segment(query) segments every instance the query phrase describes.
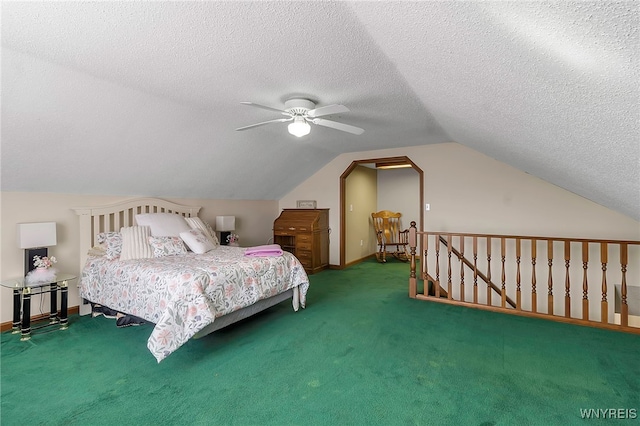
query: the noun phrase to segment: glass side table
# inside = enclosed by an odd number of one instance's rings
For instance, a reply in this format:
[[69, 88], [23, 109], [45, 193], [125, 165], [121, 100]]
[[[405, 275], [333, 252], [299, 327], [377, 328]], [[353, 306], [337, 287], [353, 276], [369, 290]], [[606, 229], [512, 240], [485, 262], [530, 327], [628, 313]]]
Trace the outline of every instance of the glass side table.
[[[37, 329], [59, 324], [62, 330], [68, 328], [68, 281], [78, 278], [75, 275], [60, 273], [55, 278], [55, 282], [31, 283], [26, 283], [24, 277], [4, 280], [0, 282], [0, 286], [7, 288], [13, 289], [13, 310], [12, 333], [16, 334], [21, 332], [21, 340], [29, 340], [32, 331], [31, 324], [31, 294], [37, 294], [50, 293], [50, 307], [49, 323], [33, 328]], [[57, 309], [57, 293], [59, 290], [61, 294], [61, 308], [59, 313]], [[22, 311], [22, 320], [19, 316]]]

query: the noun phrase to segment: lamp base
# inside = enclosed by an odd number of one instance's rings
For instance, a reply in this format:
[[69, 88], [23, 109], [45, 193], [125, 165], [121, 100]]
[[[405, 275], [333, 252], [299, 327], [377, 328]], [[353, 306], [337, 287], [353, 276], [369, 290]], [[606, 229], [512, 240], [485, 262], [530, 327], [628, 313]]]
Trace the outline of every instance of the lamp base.
[[220, 245], [227, 245], [229, 244], [227, 240], [227, 237], [232, 233], [229, 231], [221, 231], [220, 234]]
[[41, 248], [35, 248], [25, 249], [25, 258], [24, 262], [25, 272], [25, 278], [31, 270], [35, 269], [34, 260], [33, 261], [34, 256], [47, 257], [48, 255], [48, 248], [43, 247]]

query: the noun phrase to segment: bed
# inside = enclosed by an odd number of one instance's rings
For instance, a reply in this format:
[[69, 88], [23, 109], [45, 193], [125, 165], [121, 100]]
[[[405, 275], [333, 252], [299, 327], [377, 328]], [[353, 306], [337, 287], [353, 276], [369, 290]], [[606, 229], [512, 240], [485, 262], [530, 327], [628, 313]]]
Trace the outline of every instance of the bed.
[[[147, 347], [159, 363], [191, 338], [198, 338], [289, 299], [295, 311], [305, 306], [309, 281], [302, 265], [292, 254], [284, 251], [272, 254], [248, 256], [246, 248], [215, 245], [203, 253], [198, 249], [172, 252], [166, 243], [170, 242], [176, 248], [178, 243], [175, 236], [163, 236], [156, 226], [141, 226], [138, 222], [147, 217], [164, 218], [187, 223], [191, 233], [202, 236], [211, 234], [193, 224], [204, 223], [197, 217], [200, 207], [180, 205], [159, 199], [140, 198], [100, 207], [73, 208], [80, 220], [80, 265], [82, 273], [78, 284], [81, 300], [80, 315], [91, 314], [91, 304], [98, 304], [119, 312], [141, 318], [155, 325], [147, 342]], [[154, 243], [155, 252], [152, 256], [145, 250], [131, 254], [125, 241], [136, 241], [136, 245], [141, 247], [146, 239]], [[114, 237], [122, 239], [121, 251], [115, 255], [107, 251]], [[191, 247], [186, 238], [182, 247]], [[136, 236], [128, 237], [133, 230]], [[208, 248], [211, 242], [205, 241]]]

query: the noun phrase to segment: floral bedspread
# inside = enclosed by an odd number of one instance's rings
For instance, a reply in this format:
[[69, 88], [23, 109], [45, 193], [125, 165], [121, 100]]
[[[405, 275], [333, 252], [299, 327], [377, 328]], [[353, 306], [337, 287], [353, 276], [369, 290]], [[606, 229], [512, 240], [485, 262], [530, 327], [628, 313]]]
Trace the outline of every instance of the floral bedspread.
[[159, 363], [199, 331], [221, 316], [253, 304], [258, 301], [298, 286], [299, 299], [293, 301], [294, 308], [305, 305], [309, 281], [306, 273], [297, 258], [286, 252], [280, 257], [244, 257], [245, 248], [222, 246], [205, 254], [189, 253], [182, 255], [124, 261], [109, 260], [104, 257], [89, 257], [79, 281], [80, 296], [92, 302], [101, 304], [115, 310], [142, 318], [156, 325], [146, 344]]

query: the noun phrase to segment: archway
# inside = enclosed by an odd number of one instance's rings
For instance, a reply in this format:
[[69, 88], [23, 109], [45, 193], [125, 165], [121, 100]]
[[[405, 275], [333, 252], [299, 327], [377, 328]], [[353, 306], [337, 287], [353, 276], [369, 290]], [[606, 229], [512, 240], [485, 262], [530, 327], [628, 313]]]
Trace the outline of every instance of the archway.
[[353, 161], [340, 177], [340, 268], [345, 268], [346, 226], [346, 179], [352, 173], [354, 169], [360, 165], [369, 164], [375, 164], [377, 168], [384, 167], [410, 167], [418, 173], [419, 185], [419, 217], [418, 230], [424, 229], [424, 210], [422, 206], [424, 205], [424, 173], [412, 160], [405, 156], [399, 156], [397, 157], [391, 157], [367, 159]]

